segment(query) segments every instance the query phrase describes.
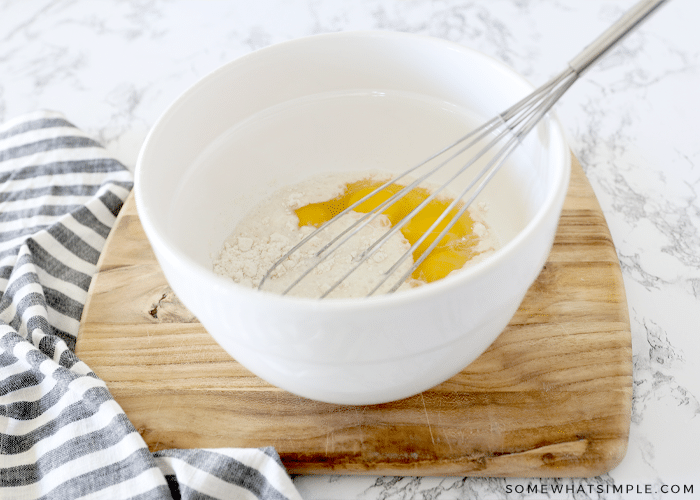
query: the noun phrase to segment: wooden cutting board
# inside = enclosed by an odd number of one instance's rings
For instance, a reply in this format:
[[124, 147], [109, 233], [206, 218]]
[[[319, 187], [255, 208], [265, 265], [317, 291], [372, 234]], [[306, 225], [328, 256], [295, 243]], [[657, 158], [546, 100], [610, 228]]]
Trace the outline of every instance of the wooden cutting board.
[[392, 403], [369, 406], [342, 406], [311, 401], [275, 388], [250, 373], [222, 350], [172, 292], [160, 270], [139, 221], [133, 198], [129, 197], [109, 237], [90, 287], [78, 337], [77, 354], [102, 378], [152, 451], [168, 448], [275, 446], [290, 473], [550, 477], [599, 475], [616, 466], [625, 454], [630, 424], [632, 377], [630, 324], [619, 263], [603, 213], [579, 163], [574, 159], [571, 184], [550, 258], [508, 327], [485, 353], [455, 377], [420, 395]]

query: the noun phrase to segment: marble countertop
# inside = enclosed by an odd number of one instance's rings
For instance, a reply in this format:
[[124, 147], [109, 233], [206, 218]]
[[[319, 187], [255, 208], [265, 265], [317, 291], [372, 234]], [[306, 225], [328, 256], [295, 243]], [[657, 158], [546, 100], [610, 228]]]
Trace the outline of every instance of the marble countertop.
[[[700, 496], [700, 318], [700, 110], [700, 1], [672, 0], [580, 80], [555, 108], [572, 148], [590, 180], [606, 215], [624, 274], [633, 337], [634, 397], [628, 454], [619, 466], [598, 478], [550, 480], [299, 476], [293, 479], [305, 499], [360, 498], [372, 499], [547, 498], [541, 489], [527, 493], [526, 484], [568, 484], [567, 498], [661, 498], [661, 484], [667, 485], [669, 497], [682, 498], [689, 485]], [[482, 51], [504, 61], [537, 85], [559, 71], [577, 52], [634, 4], [634, 0], [356, 0], [285, 0], [232, 1], [155, 0], [95, 1], [0, 0], [0, 122], [35, 109], [55, 109], [100, 141], [131, 170], [149, 128], [174, 99], [197, 80], [224, 63], [269, 44], [323, 32], [364, 29], [407, 31], [448, 39]], [[622, 485], [623, 491], [607, 488], [601, 493], [597, 485]]]

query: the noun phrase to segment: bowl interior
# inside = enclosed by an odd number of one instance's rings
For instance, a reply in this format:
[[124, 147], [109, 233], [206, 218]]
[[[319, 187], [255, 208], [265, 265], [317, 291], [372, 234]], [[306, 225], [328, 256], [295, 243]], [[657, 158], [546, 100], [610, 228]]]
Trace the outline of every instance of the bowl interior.
[[[149, 167], [136, 170], [143, 210], [164, 243], [196, 263], [205, 273], [211, 272], [212, 258], [236, 224], [255, 204], [281, 187], [321, 173], [374, 170], [401, 172], [500, 112], [533, 89], [525, 80], [488, 56], [447, 42], [418, 36], [377, 32], [319, 35], [263, 49], [224, 66], [198, 83], [181, 97], [155, 126], [138, 163]], [[514, 239], [547, 205], [563, 176], [556, 164], [561, 154], [559, 143], [552, 144], [553, 122], [545, 120], [514, 154], [479, 197], [488, 206], [488, 219], [503, 246]]]

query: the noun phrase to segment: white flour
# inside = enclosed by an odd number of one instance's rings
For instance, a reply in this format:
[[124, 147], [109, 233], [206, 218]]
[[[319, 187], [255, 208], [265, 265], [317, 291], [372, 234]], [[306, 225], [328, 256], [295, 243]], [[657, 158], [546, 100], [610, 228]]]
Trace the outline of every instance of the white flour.
[[[260, 204], [245, 217], [226, 240], [220, 253], [214, 260], [214, 271], [244, 286], [257, 287], [268, 270], [296, 244], [316, 229], [310, 226], [300, 227], [294, 210], [311, 203], [323, 202], [341, 195], [346, 184], [357, 180], [376, 177], [373, 173], [351, 173], [317, 177], [302, 183], [282, 189]], [[308, 297], [319, 297], [354, 266], [355, 259], [375, 241], [385, 234], [391, 225], [388, 219], [382, 214], [342, 245], [308, 275], [289, 291], [289, 295]], [[411, 247], [408, 242], [398, 230], [394, 235], [331, 293], [328, 297], [364, 297], [377, 285], [386, 271]], [[271, 273], [263, 285], [264, 290], [281, 293], [313, 262], [314, 254], [340, 232], [365, 214], [352, 212], [340, 219], [296, 251]], [[482, 204], [478, 210], [469, 212], [475, 222], [474, 231], [480, 241], [476, 251], [481, 253], [466, 264], [473, 264], [497, 248], [497, 241], [484, 224], [482, 216], [486, 209]], [[376, 293], [386, 293], [413, 264], [413, 259], [409, 256]], [[423, 282], [409, 278], [398, 290], [424, 285]]]

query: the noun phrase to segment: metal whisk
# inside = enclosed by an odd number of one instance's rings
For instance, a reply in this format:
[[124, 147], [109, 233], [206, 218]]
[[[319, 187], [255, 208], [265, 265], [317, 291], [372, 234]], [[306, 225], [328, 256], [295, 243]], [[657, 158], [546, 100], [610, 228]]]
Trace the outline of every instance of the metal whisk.
[[316, 252], [311, 263], [281, 294], [287, 294], [339, 248], [380, 215], [383, 211], [463, 153], [476, 145], [481, 149], [469, 158], [446, 182], [434, 189], [430, 195], [356, 257], [346, 273], [323, 292], [320, 298], [325, 298], [380, 249], [383, 244], [396, 233], [460, 175], [484, 157], [490, 156], [486, 164], [415, 243], [387, 270], [367, 296], [371, 296], [384, 285], [414, 252], [440, 225], [449, 214], [453, 214], [445, 226], [426, 249], [386, 292], [390, 293], [396, 291], [422, 263], [470, 206], [504, 163], [506, 159], [585, 70], [634, 29], [667, 0], [641, 0], [570, 62], [564, 71], [500, 114], [408, 170], [386, 182], [321, 225], [292, 248], [269, 269], [258, 285], [258, 289], [262, 289], [264, 284], [287, 259], [323, 231], [370, 198], [407, 177], [432, 161], [438, 164], [402, 188], [334, 237]]

